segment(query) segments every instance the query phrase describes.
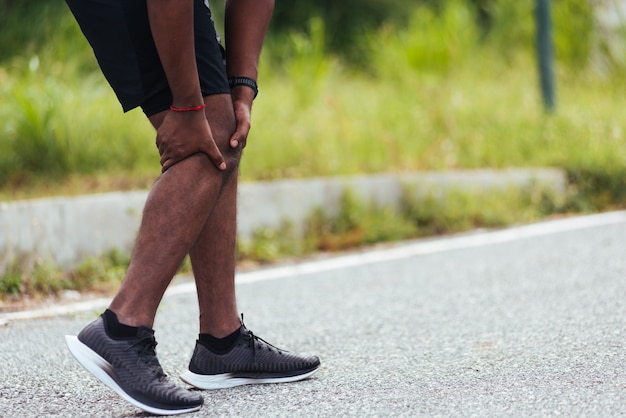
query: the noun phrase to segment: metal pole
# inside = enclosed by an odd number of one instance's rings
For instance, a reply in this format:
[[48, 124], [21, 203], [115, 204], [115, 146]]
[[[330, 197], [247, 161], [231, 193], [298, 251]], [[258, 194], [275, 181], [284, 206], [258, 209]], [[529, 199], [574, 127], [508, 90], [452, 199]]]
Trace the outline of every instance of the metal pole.
[[545, 110], [549, 112], [554, 111], [556, 106], [554, 77], [553, 70], [552, 24], [551, 19], [550, 0], [536, 0], [536, 19], [537, 41], [537, 56], [542, 97]]

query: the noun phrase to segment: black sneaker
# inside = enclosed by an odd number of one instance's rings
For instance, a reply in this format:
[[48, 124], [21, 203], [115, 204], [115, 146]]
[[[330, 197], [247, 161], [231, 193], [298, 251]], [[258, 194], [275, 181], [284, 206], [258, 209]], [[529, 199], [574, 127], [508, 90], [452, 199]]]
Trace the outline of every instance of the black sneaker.
[[242, 324], [239, 331], [240, 333], [233, 347], [228, 353], [220, 355], [212, 352], [198, 340], [188, 370], [180, 376], [182, 380], [199, 389], [219, 389], [248, 384], [275, 383], [291, 382], [302, 380], [312, 375], [321, 366], [318, 356], [304, 357], [291, 354], [268, 343], [251, 332]]
[[147, 327], [139, 327], [138, 336], [115, 340], [108, 335], [102, 315], [97, 320], [88, 325], [76, 336], [66, 336], [66, 342], [71, 352], [81, 365], [130, 403], [152, 414], [165, 415], [182, 414], [200, 409], [203, 403], [202, 396], [177, 386], [168, 380], [160, 365], [155, 352], [156, 343], [153, 330]]

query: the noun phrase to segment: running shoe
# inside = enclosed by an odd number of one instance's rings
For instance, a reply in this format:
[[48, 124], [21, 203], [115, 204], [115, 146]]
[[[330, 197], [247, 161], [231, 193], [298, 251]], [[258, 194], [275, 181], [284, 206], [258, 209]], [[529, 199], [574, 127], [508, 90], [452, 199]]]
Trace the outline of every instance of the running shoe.
[[200, 409], [203, 403], [203, 398], [200, 394], [191, 392], [172, 383], [163, 371], [157, 358], [155, 348], [157, 344], [153, 330], [147, 327], [140, 327], [137, 336], [123, 339], [112, 338], [107, 332], [102, 315], [97, 320], [86, 326], [77, 336], [66, 336], [66, 342], [71, 352], [80, 364], [106, 385], [115, 391], [124, 399], [139, 408], [152, 414], [163, 415], [182, 414]]
[[182, 380], [199, 389], [220, 389], [249, 384], [278, 383], [299, 381], [309, 377], [320, 367], [320, 359], [316, 356], [305, 357], [295, 355], [271, 345], [248, 330], [242, 323], [239, 335], [231, 350], [227, 353], [222, 355], [213, 353], [198, 340], [188, 370], [180, 376]]

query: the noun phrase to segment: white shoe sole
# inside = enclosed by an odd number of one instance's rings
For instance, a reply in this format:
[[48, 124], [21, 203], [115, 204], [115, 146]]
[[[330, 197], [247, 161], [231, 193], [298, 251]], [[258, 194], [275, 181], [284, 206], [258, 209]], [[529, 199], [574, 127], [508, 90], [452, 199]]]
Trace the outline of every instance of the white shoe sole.
[[71, 353], [82, 366], [107, 386], [115, 391], [122, 398], [137, 407], [152, 414], [159, 415], [174, 415], [187, 413], [196, 411], [200, 409], [201, 405], [196, 407], [184, 409], [163, 409], [150, 406], [136, 400], [129, 395], [117, 384], [115, 372], [111, 364], [96, 353], [87, 346], [78, 340], [76, 336], [65, 335], [66, 343]]
[[318, 369], [317, 368], [306, 373], [294, 376], [271, 378], [256, 378], [234, 377], [230, 373], [214, 375], [202, 375], [194, 373], [188, 370], [181, 374], [180, 378], [187, 383], [199, 389], [211, 390], [229, 388], [242, 385], [253, 384], [285, 383], [299, 381], [307, 378], [315, 373]]

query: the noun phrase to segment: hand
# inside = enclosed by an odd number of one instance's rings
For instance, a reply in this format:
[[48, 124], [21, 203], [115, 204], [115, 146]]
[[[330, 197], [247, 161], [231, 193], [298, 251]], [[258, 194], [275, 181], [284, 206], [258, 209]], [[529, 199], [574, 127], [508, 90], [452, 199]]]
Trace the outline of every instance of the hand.
[[247, 137], [251, 127], [251, 111], [252, 101], [254, 97], [254, 92], [249, 87], [243, 86], [238, 86], [233, 88], [231, 93], [236, 121], [236, 130], [231, 136], [229, 141], [231, 148], [236, 148], [240, 143], [244, 149], [247, 142]]
[[161, 157], [160, 161], [163, 173], [177, 163], [194, 154], [199, 153], [203, 153], [207, 155], [216, 167], [220, 170], [224, 170], [226, 166], [224, 159], [217, 146], [213, 138], [210, 127], [203, 111], [194, 111], [180, 112], [168, 111], [157, 131], [156, 143]]

